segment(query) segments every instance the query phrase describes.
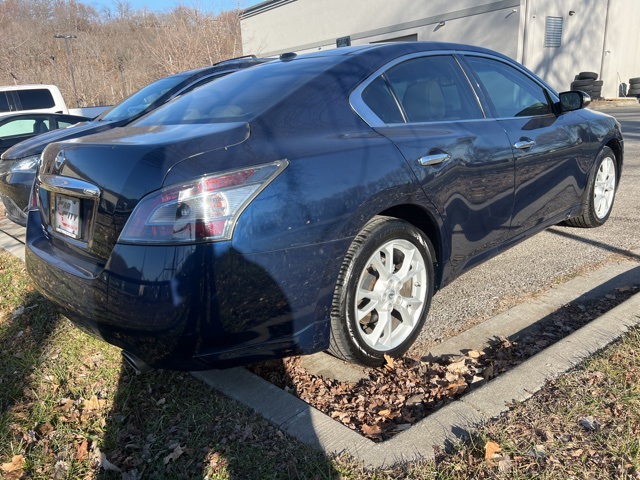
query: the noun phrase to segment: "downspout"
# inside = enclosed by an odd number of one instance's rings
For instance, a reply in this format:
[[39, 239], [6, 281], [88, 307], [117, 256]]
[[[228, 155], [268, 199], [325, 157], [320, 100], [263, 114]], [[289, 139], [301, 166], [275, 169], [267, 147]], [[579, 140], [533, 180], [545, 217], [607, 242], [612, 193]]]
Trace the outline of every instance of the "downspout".
[[529, 11], [530, 0], [522, 0], [524, 3], [525, 16], [524, 16], [523, 39], [523, 48], [521, 62], [522, 65], [527, 66], [526, 61], [527, 57], [528, 41], [527, 30], [530, 12]]
[[610, 0], [607, 0], [605, 22], [603, 39], [602, 50], [601, 62], [599, 72], [599, 78], [602, 79], [603, 72], [603, 68], [606, 54], [607, 54], [607, 49], [606, 51], [608, 33], [609, 21], [610, 4]]

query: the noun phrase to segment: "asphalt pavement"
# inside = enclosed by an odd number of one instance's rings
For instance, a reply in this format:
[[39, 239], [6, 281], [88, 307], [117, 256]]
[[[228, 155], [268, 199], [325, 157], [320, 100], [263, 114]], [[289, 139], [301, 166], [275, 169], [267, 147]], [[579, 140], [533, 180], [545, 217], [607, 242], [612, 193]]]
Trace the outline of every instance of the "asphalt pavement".
[[[567, 303], [595, 298], [619, 287], [640, 282], [640, 178], [640, 104], [632, 107], [619, 107], [610, 111], [622, 124], [625, 137], [625, 160], [622, 178], [611, 217], [605, 226], [595, 229], [551, 228], [464, 275], [436, 295], [427, 325], [411, 353], [415, 355], [440, 354], [480, 348], [490, 337], [514, 335]], [[235, 369], [194, 373], [194, 377], [255, 410], [283, 430], [302, 441], [331, 453], [348, 452], [367, 466], [380, 466], [421, 457], [432, 457], [434, 445], [443, 446], [466, 437], [471, 430], [508, 409], [511, 403], [527, 399], [545, 383], [572, 368], [640, 322], [640, 294], [636, 294], [624, 303], [518, 366], [419, 422], [406, 431], [381, 444], [375, 444], [291, 395], [243, 369]], [[5, 219], [0, 221], [0, 247], [24, 257], [24, 230]], [[328, 369], [345, 370], [350, 366], [329, 359]]]

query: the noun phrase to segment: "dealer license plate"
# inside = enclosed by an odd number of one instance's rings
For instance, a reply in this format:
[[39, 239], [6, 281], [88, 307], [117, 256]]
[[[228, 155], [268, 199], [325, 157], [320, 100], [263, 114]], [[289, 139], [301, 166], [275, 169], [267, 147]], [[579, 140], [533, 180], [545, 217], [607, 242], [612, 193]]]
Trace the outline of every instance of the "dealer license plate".
[[80, 200], [60, 195], [56, 195], [55, 200], [54, 227], [56, 231], [74, 238], [79, 238], [80, 234], [80, 229], [81, 223], [79, 214]]

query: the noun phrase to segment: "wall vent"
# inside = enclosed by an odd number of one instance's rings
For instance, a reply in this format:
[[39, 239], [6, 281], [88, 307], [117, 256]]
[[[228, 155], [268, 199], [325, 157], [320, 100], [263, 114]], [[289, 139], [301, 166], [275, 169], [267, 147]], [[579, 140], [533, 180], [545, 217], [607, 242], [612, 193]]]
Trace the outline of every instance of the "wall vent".
[[561, 41], [563, 25], [563, 17], [559, 17], [547, 16], [545, 24], [545, 47], [561, 47]]

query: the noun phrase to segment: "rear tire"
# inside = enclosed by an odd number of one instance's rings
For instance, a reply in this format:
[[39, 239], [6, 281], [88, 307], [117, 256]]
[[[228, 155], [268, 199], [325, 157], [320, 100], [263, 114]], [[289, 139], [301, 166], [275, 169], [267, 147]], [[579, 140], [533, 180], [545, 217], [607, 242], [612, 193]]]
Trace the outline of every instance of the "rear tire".
[[405, 353], [419, 333], [427, 317], [434, 289], [433, 249], [428, 239], [415, 227], [407, 222], [389, 217], [375, 217], [363, 229], [352, 242], [342, 266], [334, 294], [331, 318], [331, 340], [329, 352], [342, 359], [368, 366], [381, 366], [385, 361], [385, 355], [397, 357]]
[[592, 228], [603, 225], [609, 217], [613, 206], [617, 185], [617, 172], [618, 166], [615, 155], [611, 149], [605, 146], [599, 154], [584, 195], [581, 214], [578, 216], [567, 220], [566, 224], [573, 227]]

